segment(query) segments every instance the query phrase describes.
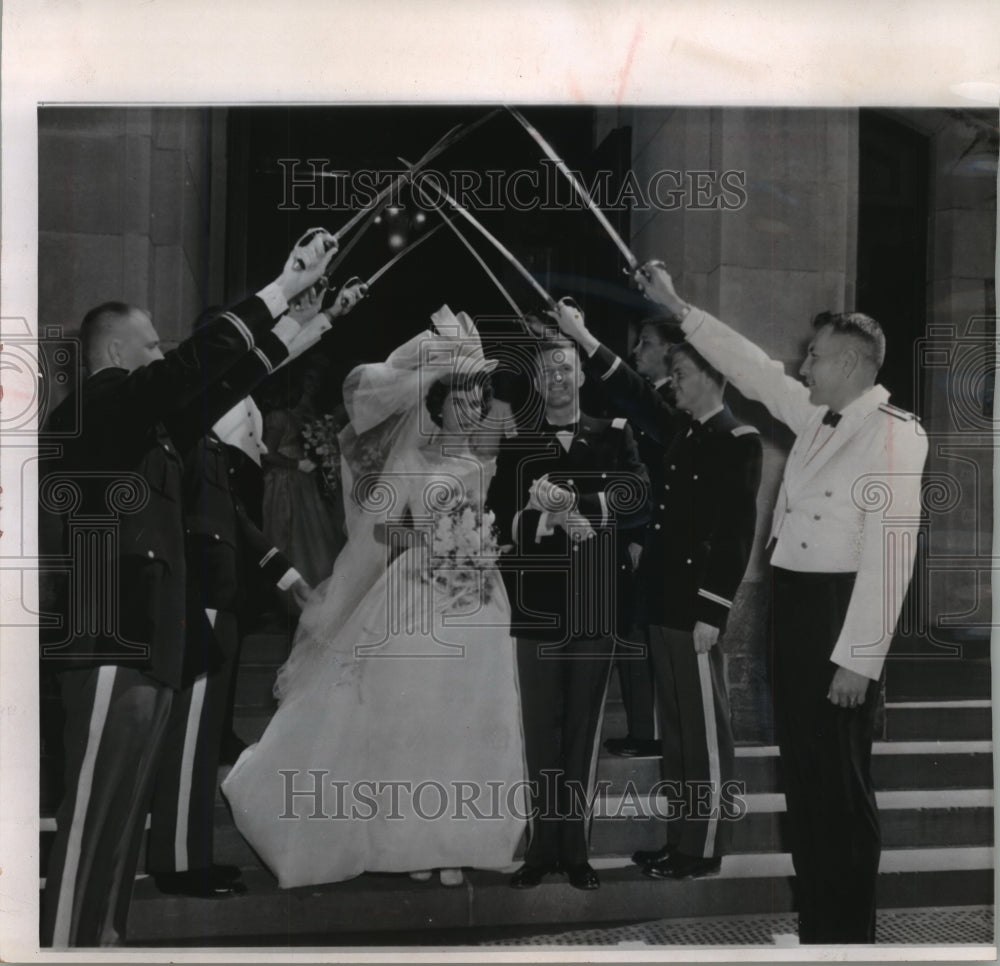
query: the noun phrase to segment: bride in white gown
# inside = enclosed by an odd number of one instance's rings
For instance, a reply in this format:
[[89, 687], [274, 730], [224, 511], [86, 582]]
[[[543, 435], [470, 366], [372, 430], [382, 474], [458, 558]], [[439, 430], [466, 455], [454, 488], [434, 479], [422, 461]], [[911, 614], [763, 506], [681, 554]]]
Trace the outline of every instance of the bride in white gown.
[[351, 423], [341, 436], [349, 540], [329, 580], [319, 587], [302, 615], [293, 650], [275, 685], [280, 706], [259, 742], [245, 751], [223, 784], [237, 827], [285, 887], [341, 881], [361, 873], [503, 867], [511, 863], [526, 821], [522, 730], [508, 599], [496, 568], [483, 499], [496, 466], [474, 452], [488, 370], [471, 319], [443, 308], [433, 316], [437, 333], [425, 332], [396, 349], [384, 363], [360, 366], [345, 380], [344, 395]]

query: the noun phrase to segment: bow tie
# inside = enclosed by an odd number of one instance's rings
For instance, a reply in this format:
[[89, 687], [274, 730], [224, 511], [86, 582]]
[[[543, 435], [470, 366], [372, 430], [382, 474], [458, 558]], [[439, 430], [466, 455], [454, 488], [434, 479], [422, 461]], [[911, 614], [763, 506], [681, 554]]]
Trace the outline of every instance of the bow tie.
[[832, 411], [828, 411], [823, 417], [822, 424], [836, 427], [842, 417], [842, 414]]
[[553, 433], [569, 433], [575, 435], [578, 431], [578, 422], [573, 422], [562, 425], [554, 425], [546, 421], [543, 425], [543, 431]]

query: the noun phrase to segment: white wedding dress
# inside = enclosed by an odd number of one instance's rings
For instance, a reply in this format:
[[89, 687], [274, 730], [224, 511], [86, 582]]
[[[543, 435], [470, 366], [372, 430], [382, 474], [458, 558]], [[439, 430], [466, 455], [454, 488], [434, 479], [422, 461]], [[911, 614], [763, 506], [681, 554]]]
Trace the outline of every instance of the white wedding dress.
[[[449, 571], [437, 580], [430, 565], [429, 540], [418, 539], [458, 504], [480, 509], [495, 464], [433, 440], [428, 446], [397, 442], [368, 492], [368, 515], [359, 520], [330, 580], [319, 588], [302, 617], [291, 657], [278, 676], [279, 708], [259, 742], [246, 750], [222, 785], [238, 828], [285, 888], [341, 881], [365, 872], [404, 872], [445, 867], [499, 868], [511, 863], [526, 822], [525, 767], [514, 646], [509, 632], [510, 610], [504, 586], [494, 566], [464, 571], [461, 597], [448, 588]], [[392, 559], [386, 545], [402, 535], [412, 545]], [[387, 525], [389, 536], [375, 537]]]

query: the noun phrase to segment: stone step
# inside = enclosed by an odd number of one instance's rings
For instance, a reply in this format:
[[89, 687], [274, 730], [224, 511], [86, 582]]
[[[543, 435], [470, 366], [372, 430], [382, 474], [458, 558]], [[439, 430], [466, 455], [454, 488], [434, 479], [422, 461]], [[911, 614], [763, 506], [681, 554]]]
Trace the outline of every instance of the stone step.
[[[894, 790], [918, 787], [930, 789], [955, 788], [993, 788], [992, 742], [986, 741], [928, 742], [880, 741], [874, 744], [872, 770], [875, 787], [880, 790]], [[735, 777], [750, 793], [782, 790], [777, 746], [744, 746], [737, 748]], [[597, 778], [610, 781], [612, 790], [620, 792], [629, 783], [641, 790], [646, 790], [662, 777], [660, 757], [622, 758], [602, 753], [598, 766]]]
[[[946, 792], [878, 793], [883, 846], [888, 848], [984, 846], [993, 844], [992, 791], [972, 792], [957, 790]], [[665, 822], [654, 816], [666, 814], [666, 806], [650, 807], [647, 800], [630, 797], [619, 799], [609, 795], [607, 802], [608, 817], [594, 818], [591, 835], [591, 848], [594, 855], [630, 854], [637, 849], [659, 848], [665, 841]], [[784, 841], [784, 796], [779, 794], [746, 795], [749, 811], [744, 817], [732, 823], [731, 851], [735, 853], [781, 851]], [[647, 817], [626, 817], [641, 809]], [[933, 805], [939, 795], [949, 796]], [[921, 800], [930, 803], [921, 807]], [[906, 799], [892, 798], [906, 795]]]
[[[148, 878], [137, 881], [129, 922], [129, 944], [256, 945], [266, 936], [270, 945], [348, 945], [352, 935], [385, 933], [385, 945], [392, 944], [392, 933], [453, 929], [454, 943], [461, 943], [462, 929], [518, 924], [605, 923], [699, 916], [788, 912], [792, 907], [790, 856], [727, 856], [719, 876], [681, 882], [650, 881], [622, 857], [595, 861], [603, 882], [599, 891], [587, 893], [572, 889], [561, 875], [548, 877], [537, 889], [524, 891], [509, 889], [507, 871], [468, 870], [462, 888], [445, 889], [435, 880], [417, 884], [406, 876], [366, 875], [338, 884], [280, 891], [273, 877], [261, 869], [245, 873], [248, 894], [221, 902], [163, 896]], [[992, 849], [884, 850], [878, 885], [879, 908], [993, 904]]]
[[921, 657], [906, 658], [890, 656], [886, 663], [886, 693], [889, 701], [911, 700], [987, 698], [991, 696], [991, 667], [988, 653], [983, 657], [953, 656], [931, 653]]
[[258, 711], [273, 711], [276, 705], [273, 695], [273, 688], [276, 676], [277, 667], [269, 664], [253, 664], [242, 661], [237, 671], [237, 677], [234, 704], [236, 714]]
[[[884, 848], [991, 846], [993, 842], [992, 789], [935, 791], [879, 792], [877, 796], [881, 817], [882, 839]], [[591, 832], [591, 852], [592, 856], [627, 855], [638, 849], [659, 848], [664, 842], [666, 804], [639, 794], [617, 795], [605, 790], [599, 797]], [[775, 793], [745, 795], [746, 813], [732, 824], [731, 853], [782, 852], [784, 840], [784, 795]], [[215, 808], [215, 861], [254, 869], [261, 863], [234, 825], [228, 808], [220, 796]], [[44, 871], [56, 821], [46, 816], [41, 823], [40, 873]], [[301, 809], [314, 807], [306, 802]]]
[[992, 735], [992, 714], [991, 701], [986, 699], [886, 702], [886, 715], [885, 738], [892, 740], [939, 739], [989, 739]]
[[[992, 713], [990, 699], [959, 699], [961, 700], [885, 702], [885, 738], [892, 740], [990, 740], [992, 736]], [[627, 734], [627, 721], [623, 704], [609, 697], [605, 705], [602, 732], [602, 742], [608, 738], [623, 737]]]

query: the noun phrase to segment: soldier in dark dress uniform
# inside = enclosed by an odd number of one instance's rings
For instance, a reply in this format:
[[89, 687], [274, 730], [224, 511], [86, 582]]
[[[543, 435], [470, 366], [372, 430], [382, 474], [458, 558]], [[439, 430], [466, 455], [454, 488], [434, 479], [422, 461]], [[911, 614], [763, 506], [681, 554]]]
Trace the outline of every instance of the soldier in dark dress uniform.
[[540, 349], [546, 423], [502, 442], [496, 471], [487, 502], [496, 514], [502, 542], [516, 545], [516, 554], [503, 558], [511, 598], [512, 632], [516, 640], [528, 773], [533, 786], [532, 807], [536, 810], [523, 867], [514, 876], [510, 885], [523, 889], [538, 885], [545, 874], [565, 870], [573, 887], [597, 889], [600, 881], [588, 861], [588, 819], [584, 807], [594, 787], [597, 739], [614, 650], [615, 601], [613, 592], [616, 557], [615, 526], [636, 526], [648, 519], [648, 478], [625, 419], [596, 419], [579, 412], [578, 391], [584, 377], [572, 343], [548, 343]]
[[[669, 376], [669, 354], [671, 346], [677, 342], [676, 325], [666, 320], [650, 319], [642, 324], [638, 341], [633, 352], [634, 370], [622, 364], [622, 359], [593, 337], [582, 346], [585, 372], [601, 384], [620, 413], [626, 416], [634, 431], [639, 454], [649, 473], [654, 495], [662, 489], [662, 471], [665, 448], [681, 425], [687, 426], [688, 416], [673, 407], [673, 392]], [[644, 653], [626, 652], [626, 648], [620, 648], [616, 661], [629, 732], [624, 738], [608, 738], [603, 746], [609, 753], [624, 757], [661, 755], [661, 737], [656, 719], [653, 681], [655, 676], [648, 644], [648, 618], [641, 558], [646, 530], [639, 532], [622, 531], [622, 538], [627, 541], [627, 555], [619, 569], [622, 582], [628, 582], [628, 591], [619, 595], [629, 640], [638, 642]], [[636, 372], [644, 379], [634, 379]]]
[[48, 427], [60, 451], [40, 485], [41, 508], [64, 518], [64, 584], [60, 608], [61, 625], [43, 635], [42, 662], [57, 668], [65, 714], [65, 796], [57, 815], [57, 832], [50, 860], [43, 903], [41, 942], [52, 946], [111, 945], [123, 941], [149, 795], [173, 695], [183, 680], [186, 575], [182, 497], [182, 460], [163, 422], [249, 353], [293, 339], [300, 325], [283, 316], [288, 299], [316, 282], [335, 247], [326, 232], [315, 232], [296, 247], [276, 281], [164, 355], [149, 315], [124, 303], [107, 303], [89, 312], [80, 331], [89, 376], [76, 399], [73, 395], [53, 412]]
[[[252, 418], [239, 430], [250, 404], [244, 395], [281, 365], [311, 347], [334, 316], [346, 314], [363, 297], [360, 283], [344, 287], [325, 320], [315, 319], [323, 294], [309, 292], [289, 314], [304, 326], [288, 350], [279, 342], [266, 352], [248, 354], [192, 405], [169, 420], [171, 436], [184, 453], [184, 512], [187, 578], [186, 648], [182, 687], [174, 697], [153, 793], [146, 865], [161, 891], [215, 899], [245, 891], [238, 868], [213, 862], [214, 820], [218, 767], [240, 644], [239, 615], [246, 608], [248, 594], [264, 588], [290, 592], [301, 607], [311, 590], [287, 557], [266, 538], [242, 499], [239, 474], [254, 442], [263, 448]], [[212, 429], [192, 442], [192, 430], [207, 423]], [[220, 432], [247, 448], [223, 443]]]
[[[663, 776], [668, 799], [663, 814], [679, 816], [668, 823], [667, 843], [661, 850], [637, 852], [633, 859], [654, 878], [683, 878], [717, 871], [728, 845], [730, 826], [725, 820], [725, 786], [733, 777], [734, 751], [722, 653], [717, 644], [747, 565], [754, 538], [762, 449], [756, 428], [738, 424], [723, 402], [724, 379], [688, 345], [680, 342], [671, 352], [671, 376], [675, 407], [690, 414], [690, 424], [679, 429], [668, 444], [652, 498], [652, 517], [641, 562], [658, 705], [663, 733]], [[619, 360], [609, 363], [608, 380], [622, 399], [631, 397], [635, 418], [656, 438], [677, 424], [663, 417], [664, 404], [639, 375]], [[599, 360], [609, 354], [586, 329], [581, 312], [561, 302], [558, 315], [559, 327]]]

